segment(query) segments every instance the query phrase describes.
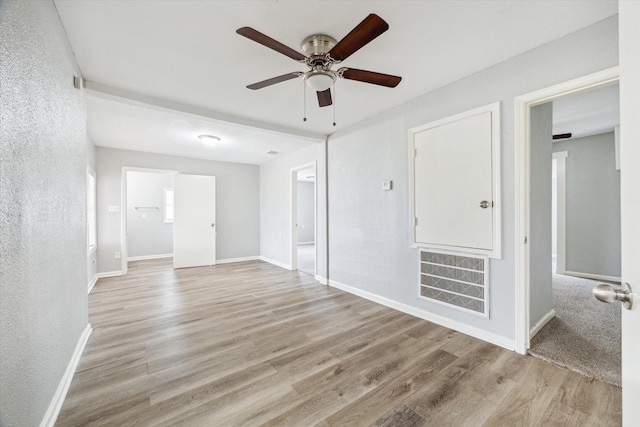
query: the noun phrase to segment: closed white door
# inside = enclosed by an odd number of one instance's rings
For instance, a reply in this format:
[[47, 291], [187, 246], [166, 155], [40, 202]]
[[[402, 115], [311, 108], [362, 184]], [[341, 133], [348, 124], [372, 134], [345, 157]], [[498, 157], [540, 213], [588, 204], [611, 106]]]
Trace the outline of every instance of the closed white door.
[[419, 132], [414, 135], [415, 153], [415, 240], [418, 244], [443, 245], [453, 247], [491, 250], [493, 246], [492, 145], [492, 123], [490, 111], [479, 114]]
[[637, 48], [640, 44], [640, 2], [620, 2], [619, 3], [620, 41], [620, 86], [621, 202], [622, 280], [633, 286], [635, 301], [632, 310], [622, 309], [622, 398], [623, 426], [637, 426], [640, 422], [640, 239], [640, 125], [638, 119], [640, 112], [640, 52]]
[[175, 206], [174, 233], [174, 268], [178, 268], [215, 265], [216, 259], [216, 230], [215, 223], [216, 219], [215, 200], [215, 176], [188, 175], [176, 174], [174, 181], [174, 202]]

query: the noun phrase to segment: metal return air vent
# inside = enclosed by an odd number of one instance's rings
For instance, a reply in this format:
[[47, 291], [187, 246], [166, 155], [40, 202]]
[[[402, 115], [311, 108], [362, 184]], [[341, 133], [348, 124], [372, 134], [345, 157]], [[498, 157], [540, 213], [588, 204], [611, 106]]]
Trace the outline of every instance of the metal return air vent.
[[489, 316], [488, 298], [489, 294], [488, 277], [488, 258], [484, 257], [457, 255], [427, 251], [419, 251], [419, 257], [420, 276], [419, 293], [420, 297], [452, 307], [487, 317]]

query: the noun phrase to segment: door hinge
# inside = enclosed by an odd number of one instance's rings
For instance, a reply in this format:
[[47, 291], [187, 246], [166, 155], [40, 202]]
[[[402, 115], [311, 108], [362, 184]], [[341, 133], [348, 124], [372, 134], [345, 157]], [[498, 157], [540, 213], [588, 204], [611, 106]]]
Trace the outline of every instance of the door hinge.
[[414, 226], [417, 226], [418, 224], [418, 218], [416, 217], [414, 217]]
[[524, 239], [524, 244], [527, 244], [528, 240], [527, 236], [525, 236]]

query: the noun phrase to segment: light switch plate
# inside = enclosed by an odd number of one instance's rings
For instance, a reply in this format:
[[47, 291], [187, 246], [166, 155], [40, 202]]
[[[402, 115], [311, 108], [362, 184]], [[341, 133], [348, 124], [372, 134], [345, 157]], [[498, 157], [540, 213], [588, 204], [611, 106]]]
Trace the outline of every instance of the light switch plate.
[[388, 181], [384, 181], [383, 184], [383, 190], [386, 191], [392, 190], [392, 181], [390, 180]]

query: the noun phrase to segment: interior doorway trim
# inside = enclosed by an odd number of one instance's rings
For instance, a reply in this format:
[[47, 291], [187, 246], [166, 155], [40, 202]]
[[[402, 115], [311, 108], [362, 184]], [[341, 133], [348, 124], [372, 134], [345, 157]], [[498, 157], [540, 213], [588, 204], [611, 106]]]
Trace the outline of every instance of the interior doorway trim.
[[121, 217], [121, 274], [123, 275], [127, 274], [128, 266], [127, 225], [127, 172], [131, 171], [162, 174], [176, 174], [179, 172], [175, 170], [168, 170], [128, 166], [122, 166], [121, 183], [121, 211], [120, 209]]
[[317, 220], [317, 161], [313, 161], [291, 168], [290, 173], [290, 235], [291, 239], [290, 244], [290, 270], [297, 270], [297, 184], [297, 174], [299, 170], [303, 170], [312, 167], [314, 171], [315, 180], [314, 185], [314, 241], [316, 245], [315, 258], [314, 277], [317, 273], [317, 227], [318, 229]]
[[557, 251], [556, 266], [556, 274], [564, 274], [566, 270], [566, 158], [569, 156], [567, 151], [553, 153], [552, 157], [556, 162], [556, 175], [557, 179], [556, 190], [556, 247]]
[[530, 142], [530, 111], [532, 107], [542, 104], [567, 95], [579, 93], [617, 83], [619, 79], [619, 67], [616, 66], [585, 76], [539, 90], [525, 94], [515, 98], [515, 176], [516, 180], [515, 235], [516, 262], [515, 267], [515, 329], [516, 349], [517, 353], [526, 354], [530, 344], [529, 315], [529, 293], [530, 289], [529, 276], [529, 246], [526, 241], [530, 233], [530, 214], [529, 210], [530, 190], [530, 175], [529, 164]]

